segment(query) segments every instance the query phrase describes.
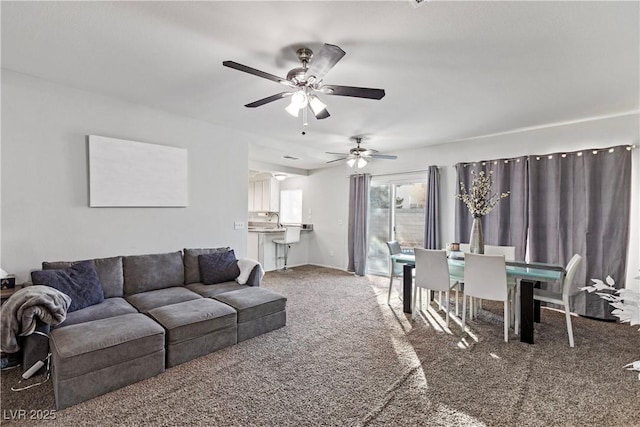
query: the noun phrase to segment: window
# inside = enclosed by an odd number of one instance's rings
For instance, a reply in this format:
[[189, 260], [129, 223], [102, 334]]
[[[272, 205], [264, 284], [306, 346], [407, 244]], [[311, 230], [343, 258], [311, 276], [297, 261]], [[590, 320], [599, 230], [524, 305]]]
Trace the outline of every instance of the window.
[[302, 189], [295, 189], [293, 190], [282, 190], [280, 193], [280, 219], [281, 223], [298, 224], [302, 223]]

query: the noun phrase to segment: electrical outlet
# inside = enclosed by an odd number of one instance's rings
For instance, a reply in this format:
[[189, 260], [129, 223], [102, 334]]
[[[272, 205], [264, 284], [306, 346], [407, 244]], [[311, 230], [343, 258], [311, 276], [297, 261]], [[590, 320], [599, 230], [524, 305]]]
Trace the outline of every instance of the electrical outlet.
[[241, 221], [235, 221], [234, 224], [234, 229], [238, 230], [240, 229], [244, 229], [245, 227], [245, 222]]
[[329, 256], [332, 257], [334, 256], [334, 251], [329, 251]]

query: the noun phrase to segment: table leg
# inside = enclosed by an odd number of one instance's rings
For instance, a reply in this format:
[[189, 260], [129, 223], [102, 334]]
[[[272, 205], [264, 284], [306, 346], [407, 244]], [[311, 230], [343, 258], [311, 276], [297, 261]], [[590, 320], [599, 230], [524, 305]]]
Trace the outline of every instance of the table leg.
[[534, 343], [534, 303], [533, 296], [534, 282], [526, 280], [521, 280], [520, 284], [521, 288], [520, 297], [520, 318], [521, 334], [520, 332], [521, 342], [532, 344]]
[[[533, 319], [535, 323], [540, 323], [541, 302], [537, 300], [534, 300], [534, 312]], [[538, 281], [539, 282], [535, 282], [534, 288], [540, 288], [540, 282]]]
[[403, 313], [412, 313], [412, 270], [415, 266], [408, 264], [404, 264], [403, 267]]

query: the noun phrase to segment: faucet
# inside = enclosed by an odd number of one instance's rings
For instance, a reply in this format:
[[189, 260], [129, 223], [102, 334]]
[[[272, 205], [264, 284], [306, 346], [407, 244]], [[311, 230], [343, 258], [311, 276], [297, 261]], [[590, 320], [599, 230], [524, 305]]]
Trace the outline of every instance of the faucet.
[[277, 217], [276, 226], [276, 228], [281, 228], [282, 226], [281, 222], [280, 224], [280, 220], [279, 213], [277, 212], [269, 212], [269, 218], [272, 219], [274, 215]]

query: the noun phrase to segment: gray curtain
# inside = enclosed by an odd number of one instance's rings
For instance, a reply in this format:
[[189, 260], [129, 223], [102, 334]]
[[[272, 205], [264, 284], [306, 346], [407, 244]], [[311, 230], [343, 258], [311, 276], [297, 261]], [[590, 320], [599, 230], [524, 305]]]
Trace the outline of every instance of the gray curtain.
[[[529, 184], [528, 177], [528, 164], [526, 156], [520, 158], [491, 160], [472, 163], [462, 163], [456, 164], [457, 179], [456, 194], [460, 192], [460, 182], [464, 183], [467, 190], [471, 185], [472, 176], [470, 171], [474, 170], [476, 174], [483, 170], [487, 175], [493, 170], [492, 178], [493, 182], [492, 193], [511, 192], [507, 198], [503, 198], [489, 214], [482, 217], [482, 223], [485, 245], [514, 246], [516, 251], [516, 260], [524, 260], [526, 251], [528, 220]], [[457, 242], [468, 243], [470, 238], [471, 226], [473, 218], [463, 202], [456, 198], [455, 211], [455, 238]]]
[[[593, 154], [592, 150], [584, 150], [580, 156], [575, 153], [566, 153], [565, 158], [558, 154], [530, 158], [530, 217], [530, 260], [565, 265], [576, 252], [583, 256], [572, 286], [572, 311], [582, 315], [604, 319], [615, 319], [610, 313], [611, 309], [608, 303], [596, 295], [580, 291], [576, 288], [590, 284], [592, 278], [604, 279], [608, 275], [614, 278], [617, 288], [625, 287], [626, 264], [629, 234], [631, 179], [631, 152], [624, 146], [617, 146], [612, 151], [605, 149]], [[548, 284], [554, 291], [560, 289], [558, 284]]]
[[357, 275], [362, 276], [366, 274], [367, 249], [368, 216], [369, 194], [369, 190], [371, 178], [371, 174], [355, 174], [350, 176], [349, 211], [348, 234], [348, 271], [353, 272]]
[[440, 208], [439, 197], [439, 189], [440, 183], [439, 170], [437, 166], [429, 166], [428, 171], [428, 176], [426, 192], [425, 225], [424, 247], [427, 249], [442, 249], [440, 231], [440, 217], [439, 212]]

